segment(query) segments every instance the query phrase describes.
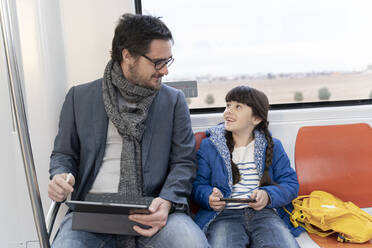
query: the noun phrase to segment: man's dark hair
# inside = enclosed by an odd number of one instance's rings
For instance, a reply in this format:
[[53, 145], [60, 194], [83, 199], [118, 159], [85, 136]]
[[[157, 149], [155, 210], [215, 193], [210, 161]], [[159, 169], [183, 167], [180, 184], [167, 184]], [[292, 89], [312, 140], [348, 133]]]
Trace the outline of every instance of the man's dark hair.
[[170, 40], [173, 42], [173, 38], [171, 32], [165, 24], [157, 17], [146, 15], [141, 15], [125, 14], [120, 17], [118, 24], [115, 29], [115, 34], [112, 43], [112, 47], [111, 56], [112, 60], [121, 63], [122, 61], [122, 50], [126, 49], [134, 56], [139, 56], [147, 53], [149, 49], [149, 45], [153, 39]]

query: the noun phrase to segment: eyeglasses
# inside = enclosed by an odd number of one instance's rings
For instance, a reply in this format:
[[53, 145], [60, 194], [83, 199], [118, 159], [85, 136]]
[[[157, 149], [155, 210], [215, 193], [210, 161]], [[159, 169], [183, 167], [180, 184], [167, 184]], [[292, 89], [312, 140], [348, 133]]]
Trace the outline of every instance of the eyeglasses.
[[167, 59], [163, 59], [157, 60], [155, 61], [145, 55], [141, 55], [152, 63], [154, 64], [155, 70], [161, 70], [165, 66], [170, 67], [173, 62], [174, 62], [174, 58], [171, 57]]

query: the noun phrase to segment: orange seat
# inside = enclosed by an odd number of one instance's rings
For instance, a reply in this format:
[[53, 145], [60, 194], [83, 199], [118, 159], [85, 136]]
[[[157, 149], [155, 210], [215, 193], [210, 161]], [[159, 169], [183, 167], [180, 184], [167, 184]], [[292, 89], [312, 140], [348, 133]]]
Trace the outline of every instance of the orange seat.
[[206, 138], [206, 133], [204, 132], [197, 132], [194, 134], [196, 143], [195, 148], [196, 146], [196, 150], [197, 152], [199, 148], [202, 140], [205, 138]]
[[[333, 194], [344, 201], [351, 201], [361, 208], [372, 207], [372, 128], [367, 124], [361, 123], [359, 124], [333, 125], [327, 126], [308, 126], [300, 128], [296, 139], [295, 152], [295, 165], [300, 187], [299, 195], [305, 195], [310, 193], [314, 190], [323, 190]], [[320, 238], [314, 235], [310, 235], [313, 239], [321, 247], [350, 247], [354, 244], [342, 244], [336, 241], [334, 237], [324, 238]], [[360, 247], [372, 247], [371, 243], [354, 245]]]
[[298, 178], [300, 185], [300, 194], [308, 194], [314, 190], [323, 190], [332, 193], [344, 201], [351, 201], [360, 207], [372, 207], [372, 128], [367, 124], [349, 124], [345, 125], [319, 126], [301, 127], [296, 138], [295, 155], [295, 162]]

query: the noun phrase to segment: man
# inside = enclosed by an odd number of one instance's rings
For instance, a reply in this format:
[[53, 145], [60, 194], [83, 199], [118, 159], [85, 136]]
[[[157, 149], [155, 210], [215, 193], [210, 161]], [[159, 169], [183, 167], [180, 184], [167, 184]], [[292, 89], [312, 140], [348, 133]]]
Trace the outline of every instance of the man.
[[[50, 169], [50, 182], [48, 186], [48, 194], [51, 199], [59, 202], [64, 200], [71, 191], [73, 199], [82, 200], [90, 193], [118, 193], [155, 197], [149, 207], [151, 214], [145, 215], [133, 214], [129, 218], [133, 221], [150, 226], [150, 230], [134, 226], [135, 231], [139, 233], [141, 237], [102, 234], [71, 230], [71, 213], [67, 214], [62, 222], [52, 247], [135, 247], [207, 247], [208, 243], [204, 235], [188, 215], [179, 210], [188, 208], [187, 199], [191, 191], [192, 184], [196, 171], [195, 152], [194, 147], [195, 143], [187, 106], [184, 96], [180, 91], [161, 84], [162, 77], [168, 74], [168, 68], [173, 61], [171, 48], [173, 40], [171, 32], [158, 17], [124, 14], [116, 27], [112, 44], [111, 61], [107, 64], [103, 78], [90, 83], [74, 87], [68, 92], [61, 112], [59, 128], [51, 158]], [[72, 178], [66, 183], [67, 173], [72, 173]]]

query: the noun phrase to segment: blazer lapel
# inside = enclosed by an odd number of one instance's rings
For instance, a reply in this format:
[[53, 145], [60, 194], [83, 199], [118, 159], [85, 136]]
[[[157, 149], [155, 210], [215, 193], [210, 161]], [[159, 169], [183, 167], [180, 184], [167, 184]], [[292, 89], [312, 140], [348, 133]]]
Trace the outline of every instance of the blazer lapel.
[[154, 128], [157, 122], [156, 117], [160, 111], [160, 102], [162, 89], [161, 91], [161, 88], [155, 97], [150, 107], [147, 118], [145, 122], [145, 131], [142, 138], [142, 163], [143, 169], [146, 164], [147, 159], [152, 139], [152, 136]]
[[92, 106], [92, 111], [94, 126], [95, 143], [96, 151], [96, 157], [95, 162], [94, 177], [96, 176], [102, 163], [103, 158], [106, 145], [107, 134], [108, 126], [108, 118], [104, 107], [102, 91], [102, 81], [101, 79], [97, 85], [96, 95], [95, 98], [96, 100]]

